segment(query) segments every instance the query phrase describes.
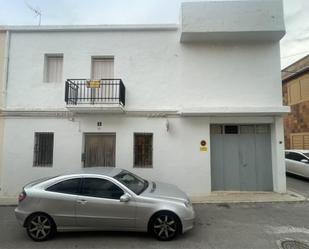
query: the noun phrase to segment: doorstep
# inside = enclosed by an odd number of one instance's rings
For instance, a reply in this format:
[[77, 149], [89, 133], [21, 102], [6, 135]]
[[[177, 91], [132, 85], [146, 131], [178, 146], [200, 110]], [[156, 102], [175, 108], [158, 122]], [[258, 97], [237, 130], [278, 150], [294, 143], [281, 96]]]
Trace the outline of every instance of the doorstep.
[[268, 202], [291, 202], [308, 201], [305, 197], [297, 193], [290, 191], [286, 193], [266, 192], [251, 192], [243, 191], [245, 192], [223, 191], [215, 191], [210, 194], [206, 196], [202, 197], [192, 197], [190, 198], [192, 202], [197, 204], [200, 203], [245, 203]]

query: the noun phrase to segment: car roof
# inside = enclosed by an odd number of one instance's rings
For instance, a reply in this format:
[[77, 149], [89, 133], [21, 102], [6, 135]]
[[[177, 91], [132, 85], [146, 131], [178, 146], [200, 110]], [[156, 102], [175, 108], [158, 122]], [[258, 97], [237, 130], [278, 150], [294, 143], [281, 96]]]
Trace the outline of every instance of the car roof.
[[44, 186], [51, 183], [56, 182], [60, 180], [64, 180], [73, 177], [93, 177], [104, 176], [113, 177], [122, 172], [124, 170], [120, 168], [104, 167], [93, 167], [89, 168], [83, 168], [74, 172], [70, 173], [62, 174], [57, 176], [51, 177], [47, 177], [36, 180], [29, 183], [23, 187], [28, 189], [35, 186]]
[[285, 152], [292, 152], [305, 153], [309, 153], [309, 150], [302, 150], [298, 149], [300, 150], [296, 149], [292, 149], [290, 150], [285, 150]]
[[119, 174], [119, 173], [124, 170], [120, 168], [108, 167], [90, 167], [86, 168], [81, 168], [80, 170], [72, 172], [73, 173], [64, 174], [60, 175], [60, 177], [67, 176], [88, 176], [92, 175], [93, 176], [97, 175], [113, 177]]

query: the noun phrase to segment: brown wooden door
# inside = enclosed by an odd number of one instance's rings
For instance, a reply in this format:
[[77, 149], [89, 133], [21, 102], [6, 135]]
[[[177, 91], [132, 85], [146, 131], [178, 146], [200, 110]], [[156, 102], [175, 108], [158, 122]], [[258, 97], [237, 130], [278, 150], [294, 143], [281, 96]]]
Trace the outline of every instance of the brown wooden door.
[[116, 135], [114, 134], [86, 134], [85, 137], [85, 167], [96, 167], [100, 166], [105, 167], [115, 167], [115, 155]]

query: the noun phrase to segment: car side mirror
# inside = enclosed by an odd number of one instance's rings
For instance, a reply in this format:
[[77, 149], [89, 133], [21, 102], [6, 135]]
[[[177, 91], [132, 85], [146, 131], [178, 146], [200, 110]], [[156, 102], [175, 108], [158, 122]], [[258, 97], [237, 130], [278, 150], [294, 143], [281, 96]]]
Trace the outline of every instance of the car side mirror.
[[124, 194], [120, 197], [120, 202], [126, 202], [130, 201], [131, 197], [129, 194], [126, 193]]
[[304, 163], [308, 164], [309, 162], [307, 159], [302, 159], [301, 162]]

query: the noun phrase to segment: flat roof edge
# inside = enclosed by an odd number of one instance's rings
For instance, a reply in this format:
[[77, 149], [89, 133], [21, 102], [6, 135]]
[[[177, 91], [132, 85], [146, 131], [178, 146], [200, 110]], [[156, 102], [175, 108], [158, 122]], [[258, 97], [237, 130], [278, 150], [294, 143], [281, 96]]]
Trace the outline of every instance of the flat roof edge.
[[43, 25], [39, 26], [39, 25], [35, 26], [21, 25], [4, 25], [0, 26], [0, 31], [10, 31], [25, 32], [29, 31], [34, 32], [49, 31], [47, 32], [57, 31], [61, 32], [62, 31], [126, 31], [126, 30], [130, 31], [134, 31], [161, 30], [178, 30], [179, 26], [178, 24], [149, 24], [137, 25], [130, 25]]
[[227, 107], [219, 106], [219, 107], [197, 108], [199, 109], [194, 108], [190, 108], [188, 109], [184, 108], [178, 112], [182, 116], [210, 116], [214, 115], [215, 116], [236, 115], [247, 115], [245, 116], [252, 115], [252, 116], [259, 115], [257, 116], [263, 115], [267, 116], [269, 115], [273, 116], [274, 115], [280, 115], [278, 116], [284, 115], [290, 112], [290, 107], [288, 106], [264, 106], [258, 107], [260, 106], [254, 107]]
[[[295, 72], [291, 72], [291, 74], [287, 76], [282, 78], [282, 83], [286, 83], [296, 78], [309, 73], [309, 66], [307, 66], [302, 69]], [[287, 69], [285, 69], [280, 72], [285, 72], [283, 71]]]

